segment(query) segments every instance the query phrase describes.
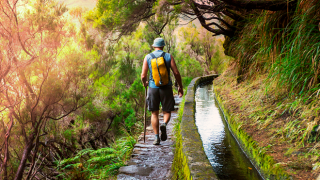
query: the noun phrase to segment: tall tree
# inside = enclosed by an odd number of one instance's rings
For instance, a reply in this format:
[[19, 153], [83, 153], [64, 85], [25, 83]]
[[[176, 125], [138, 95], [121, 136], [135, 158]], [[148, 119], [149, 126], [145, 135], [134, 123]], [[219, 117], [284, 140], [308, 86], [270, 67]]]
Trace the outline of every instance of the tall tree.
[[[65, 6], [50, 0], [44, 1], [40, 0], [30, 1], [6, 0], [0, 2], [0, 41], [2, 42], [0, 46], [0, 71], [1, 75], [0, 80], [0, 101], [1, 119], [0, 158], [1, 163], [0, 176], [3, 179], [31, 179], [40, 173], [44, 177], [52, 172], [49, 171], [45, 172], [41, 170], [43, 166], [53, 166], [53, 161], [49, 164], [44, 163], [47, 158], [52, 157], [53, 151], [47, 146], [50, 132], [48, 125], [52, 121], [61, 120], [85, 104], [87, 100], [88, 92], [87, 87], [90, 81], [85, 81], [88, 76], [86, 69], [87, 65], [85, 64], [88, 60], [80, 54], [75, 52], [76, 48], [72, 48], [70, 38], [73, 34], [67, 29], [66, 20], [63, 16], [67, 10]], [[70, 51], [66, 51], [67, 43]]]

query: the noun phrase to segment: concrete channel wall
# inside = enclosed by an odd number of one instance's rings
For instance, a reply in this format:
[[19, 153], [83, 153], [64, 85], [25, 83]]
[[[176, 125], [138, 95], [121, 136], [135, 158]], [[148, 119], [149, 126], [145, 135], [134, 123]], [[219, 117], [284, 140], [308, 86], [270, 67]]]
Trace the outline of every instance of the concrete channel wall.
[[208, 76], [198, 77], [192, 80], [188, 87], [186, 96], [185, 97], [185, 102], [180, 126], [181, 140], [181, 152], [179, 157], [181, 158], [182, 166], [185, 179], [202, 180], [216, 180], [218, 179], [204, 151], [203, 145], [197, 127], [195, 123], [195, 92], [198, 85], [205, 82], [211, 81], [219, 75], [210, 75]]

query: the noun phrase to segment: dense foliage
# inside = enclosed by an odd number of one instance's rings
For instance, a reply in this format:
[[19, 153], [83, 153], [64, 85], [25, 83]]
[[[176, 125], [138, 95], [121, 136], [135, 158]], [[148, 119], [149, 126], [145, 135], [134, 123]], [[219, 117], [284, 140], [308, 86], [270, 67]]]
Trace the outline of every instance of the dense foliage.
[[[319, 141], [319, 111], [318, 100], [320, 88], [319, 67], [319, 40], [320, 36], [319, 21], [319, 0], [304, 1], [300, 0], [273, 0], [269, 1], [259, 0], [238, 1], [234, 0], [205, 0], [201, 1], [191, 0], [184, 1], [166, 0], [135, 1], [127, 0], [118, 3], [112, 0], [99, 0], [98, 7], [86, 15], [86, 20], [92, 22], [98, 28], [109, 32], [117, 32], [117, 38], [135, 31], [140, 22], [146, 22], [151, 29], [160, 34], [166, 25], [177, 16], [186, 20], [192, 21], [197, 19], [205, 30], [192, 26], [184, 27], [180, 35], [185, 43], [180, 46], [184, 52], [198, 61], [206, 73], [221, 72], [223, 68], [217, 69], [220, 59], [214, 60], [220, 54], [214, 52], [212, 44], [220, 44], [211, 36], [224, 35], [226, 39], [224, 43], [225, 53], [235, 59], [230, 61], [226, 80], [234, 91], [230, 91], [244, 99], [243, 94], [238, 95], [236, 91], [248, 92], [246, 88], [259, 89], [258, 93], [250, 95], [249, 101], [254, 101], [251, 111], [247, 114], [249, 118], [254, 117], [252, 121], [243, 120], [248, 126], [264, 130], [269, 128], [273, 138], [280, 137], [293, 144], [286, 153], [287, 155], [304, 146], [310, 145], [308, 153], [303, 154], [307, 157], [299, 157], [301, 161], [306, 161], [311, 155], [315, 170], [320, 163], [315, 163], [319, 159], [317, 147], [314, 143]], [[117, 9], [119, 13], [110, 13], [112, 9]], [[277, 123], [283, 123], [278, 128]], [[199, 35], [196, 31], [203, 32]], [[115, 15], [112, 19], [110, 14]], [[248, 105], [241, 105], [242, 108]]]
[[[64, 5], [51, 0], [31, 0], [27, 1], [17, 0], [9, 0], [0, 2], [0, 37], [1, 41], [0, 50], [0, 134], [0, 160], [1, 164], [0, 173], [0, 178], [5, 179], [61, 178], [68, 179], [80, 179], [105, 178], [114, 175], [119, 167], [123, 166], [130, 154], [137, 135], [143, 127], [142, 123], [144, 102], [144, 89], [140, 81], [141, 67], [144, 56], [152, 51], [151, 45], [156, 37], [163, 37], [167, 44], [165, 51], [169, 52], [174, 56], [183, 81], [184, 88], [195, 77], [211, 72], [220, 73], [225, 65], [211, 55], [215, 54], [221, 54], [222, 49], [217, 47], [221, 40], [207, 49], [208, 43], [205, 39], [209, 35], [204, 31], [197, 31], [195, 36], [197, 49], [179, 41], [191, 41], [186, 35], [195, 29], [179, 28], [177, 16], [160, 17], [156, 20], [149, 20], [135, 27], [134, 31], [130, 35], [122, 36], [113, 31], [94, 29], [96, 23], [82, 19], [85, 13], [88, 18], [92, 12], [87, 13], [81, 8], [69, 9]], [[121, 11], [109, 11], [109, 17]], [[113, 41], [115, 37], [119, 37], [117, 41]], [[98, 3], [97, 8], [102, 4]], [[119, 21], [118, 26], [123, 22]]]

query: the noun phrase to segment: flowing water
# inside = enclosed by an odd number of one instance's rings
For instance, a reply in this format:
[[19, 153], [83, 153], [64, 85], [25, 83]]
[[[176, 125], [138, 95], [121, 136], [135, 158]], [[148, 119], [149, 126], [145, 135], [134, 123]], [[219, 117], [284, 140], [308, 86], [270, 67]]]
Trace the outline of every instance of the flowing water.
[[229, 130], [223, 115], [218, 105], [215, 100], [214, 95], [213, 88], [212, 84], [206, 84], [204, 85], [199, 85], [196, 91], [195, 99], [196, 101], [196, 111], [195, 115], [196, 123], [200, 135], [202, 140], [205, 152], [213, 168], [219, 179], [224, 180], [259, 180], [263, 179], [247, 157], [246, 156], [238, 145], [236, 141]]

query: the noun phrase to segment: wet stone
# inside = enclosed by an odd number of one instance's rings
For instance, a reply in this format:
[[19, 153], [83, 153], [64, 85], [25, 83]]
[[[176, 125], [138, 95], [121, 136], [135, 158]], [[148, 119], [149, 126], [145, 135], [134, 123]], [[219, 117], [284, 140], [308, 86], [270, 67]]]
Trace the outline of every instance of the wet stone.
[[147, 151], [151, 150], [147, 148], [144, 148], [140, 149], [140, 151]]
[[140, 154], [140, 150], [138, 148], [133, 150], [133, 154]]
[[145, 155], [149, 153], [145, 151], [143, 151], [139, 153], [141, 154], [139, 155]]
[[135, 147], [146, 148], [154, 147], [154, 145], [150, 145], [140, 144], [136, 144]]
[[150, 167], [139, 167], [136, 165], [132, 165], [128, 166], [124, 166], [119, 169], [120, 174], [121, 173], [130, 174], [135, 174], [143, 176], [147, 176], [152, 172], [152, 168]]
[[137, 165], [137, 163], [133, 161], [129, 161], [127, 164], [127, 166], [133, 165]]
[[[161, 180], [168, 180], [170, 179], [172, 163], [173, 159], [173, 145], [174, 143], [172, 139], [173, 134], [172, 132], [174, 121], [177, 117], [176, 112], [172, 112], [170, 123], [167, 126], [167, 131], [168, 139], [165, 141], [161, 141], [159, 145], [154, 145], [152, 144], [154, 140], [154, 135], [153, 130], [151, 126], [147, 127], [146, 141], [144, 143], [143, 139], [144, 135], [143, 132], [140, 134], [138, 143], [135, 146], [133, 150], [133, 156], [127, 164], [129, 166], [122, 167], [118, 170], [120, 174], [116, 177], [119, 179], [124, 179], [133, 180], [137, 179], [142, 180], [154, 180], [152, 179]], [[161, 118], [160, 123], [164, 120]]]
[[158, 167], [159, 168], [163, 166], [164, 165], [162, 165], [158, 163], [150, 163], [149, 166], [152, 167]]
[[119, 174], [117, 177], [118, 180], [140, 180], [134, 177], [123, 174]]
[[160, 168], [156, 169], [156, 170], [151, 173], [153, 174], [150, 174], [150, 177], [153, 178], [157, 178], [161, 179], [165, 178], [168, 170], [161, 168]]

